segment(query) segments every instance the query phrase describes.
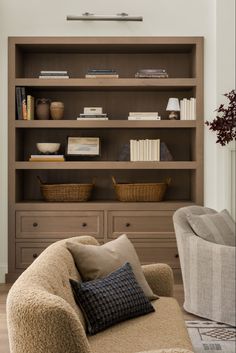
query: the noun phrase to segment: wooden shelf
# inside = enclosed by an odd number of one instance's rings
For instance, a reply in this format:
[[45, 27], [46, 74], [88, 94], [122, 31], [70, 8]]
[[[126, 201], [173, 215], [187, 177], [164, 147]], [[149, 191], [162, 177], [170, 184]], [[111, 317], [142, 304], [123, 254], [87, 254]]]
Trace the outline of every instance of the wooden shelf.
[[28, 121], [19, 120], [15, 121], [15, 128], [78, 128], [138, 128], [195, 128], [198, 124], [203, 122], [189, 120], [183, 121], [177, 120], [175, 121], [171, 120], [149, 121], [140, 121], [118, 120], [96, 121], [92, 121], [62, 120], [36, 120]]
[[128, 78], [108, 79], [110, 78], [102, 79], [97, 78], [95, 79], [78, 78], [62, 79], [49, 79], [27, 78], [18, 78], [14, 80], [15, 86], [21, 86], [30, 87], [34, 89], [44, 89], [49, 90], [53, 89], [74, 90], [102, 90], [106, 89], [137, 90], [155, 90], [159, 89], [164, 90], [180, 90], [191, 89], [196, 87], [197, 82], [195, 78], [177, 78], [155, 79], [146, 79]]
[[25, 161], [23, 162], [15, 162], [15, 168], [19, 170], [27, 170], [40, 169], [38, 170], [47, 169], [68, 169], [72, 170], [81, 169], [89, 170], [114, 169], [175, 169], [197, 169], [197, 162], [193, 161], [189, 161], [159, 162], [141, 162], [119, 161], [79, 161], [73, 162], [69, 161], [63, 162], [31, 162]]

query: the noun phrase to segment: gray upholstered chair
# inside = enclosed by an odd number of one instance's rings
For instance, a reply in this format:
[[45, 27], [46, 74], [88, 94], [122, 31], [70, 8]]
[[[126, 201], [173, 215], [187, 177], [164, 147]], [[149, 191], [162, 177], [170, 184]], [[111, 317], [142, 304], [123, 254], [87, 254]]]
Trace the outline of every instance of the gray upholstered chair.
[[186, 215], [190, 213], [199, 215], [209, 213], [214, 213], [215, 211], [206, 207], [196, 206], [184, 207], [176, 211], [173, 218], [181, 266], [183, 280], [185, 300], [184, 301], [184, 309], [188, 312], [215, 321], [229, 324], [235, 326], [236, 323], [235, 314], [235, 247], [231, 246], [221, 245], [204, 240], [195, 234], [189, 224]]

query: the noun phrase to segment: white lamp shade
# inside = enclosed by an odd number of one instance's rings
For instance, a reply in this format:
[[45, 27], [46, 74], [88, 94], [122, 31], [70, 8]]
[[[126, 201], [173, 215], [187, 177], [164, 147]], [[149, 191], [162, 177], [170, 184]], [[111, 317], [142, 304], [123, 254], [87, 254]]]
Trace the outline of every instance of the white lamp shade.
[[169, 98], [167, 106], [166, 111], [180, 111], [179, 99], [177, 98]]

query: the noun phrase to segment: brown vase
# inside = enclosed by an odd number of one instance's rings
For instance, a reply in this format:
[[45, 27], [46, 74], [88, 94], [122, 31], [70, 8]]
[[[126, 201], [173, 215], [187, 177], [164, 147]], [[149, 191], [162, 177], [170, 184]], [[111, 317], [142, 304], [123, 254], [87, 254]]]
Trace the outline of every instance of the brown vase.
[[55, 120], [63, 119], [64, 113], [64, 103], [62, 102], [51, 102], [50, 108], [51, 118]]
[[49, 119], [50, 115], [50, 99], [42, 98], [40, 98], [36, 100], [36, 113], [37, 119], [41, 120], [45, 120]]

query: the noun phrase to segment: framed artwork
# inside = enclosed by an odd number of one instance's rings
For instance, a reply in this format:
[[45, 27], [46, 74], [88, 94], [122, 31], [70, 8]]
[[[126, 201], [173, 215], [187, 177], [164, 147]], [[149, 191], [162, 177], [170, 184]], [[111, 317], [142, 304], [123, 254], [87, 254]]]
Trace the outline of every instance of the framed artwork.
[[68, 137], [67, 144], [67, 151], [66, 151], [68, 156], [99, 156], [100, 154], [100, 138], [98, 137]]

